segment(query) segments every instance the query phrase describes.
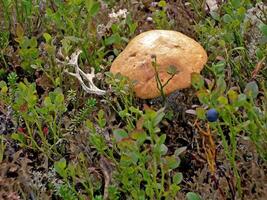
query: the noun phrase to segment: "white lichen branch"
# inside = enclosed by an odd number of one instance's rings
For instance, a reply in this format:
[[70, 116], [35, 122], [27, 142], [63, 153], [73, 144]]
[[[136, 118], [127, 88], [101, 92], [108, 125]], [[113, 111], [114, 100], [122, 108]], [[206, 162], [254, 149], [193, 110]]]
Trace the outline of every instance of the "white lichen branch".
[[[70, 60], [68, 57], [66, 58], [67, 62], [63, 62], [59, 60], [57, 61], [60, 63], [72, 66], [75, 68], [75, 73], [70, 72], [67, 70], [65, 70], [65, 72], [77, 78], [81, 85], [84, 91], [91, 94], [103, 95], [107, 92], [104, 90], [102, 90], [96, 87], [93, 82], [93, 78], [95, 78], [95, 71], [93, 67], [91, 69], [91, 73], [85, 73], [79, 68], [78, 63], [78, 58], [82, 51], [78, 49], [71, 55]], [[88, 81], [88, 86], [84, 83], [83, 79], [87, 81]]]

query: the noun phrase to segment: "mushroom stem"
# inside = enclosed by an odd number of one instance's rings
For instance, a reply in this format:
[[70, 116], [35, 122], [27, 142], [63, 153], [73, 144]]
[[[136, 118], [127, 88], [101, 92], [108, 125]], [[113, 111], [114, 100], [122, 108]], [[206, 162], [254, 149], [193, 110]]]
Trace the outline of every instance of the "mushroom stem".
[[[91, 69], [91, 73], [86, 73], [81, 70], [78, 65], [78, 58], [80, 54], [82, 51], [78, 49], [71, 55], [70, 60], [68, 57], [66, 58], [67, 62], [68, 63], [64, 62], [58, 60], [58, 62], [66, 65], [74, 66], [75, 68], [75, 73], [70, 72], [67, 70], [65, 70], [65, 72], [77, 78], [81, 85], [84, 91], [91, 94], [103, 95], [107, 92], [105, 91], [100, 89], [95, 86], [93, 82], [93, 78], [95, 77], [95, 71], [93, 67]], [[87, 81], [88, 81], [88, 86], [84, 83], [83, 78]]]

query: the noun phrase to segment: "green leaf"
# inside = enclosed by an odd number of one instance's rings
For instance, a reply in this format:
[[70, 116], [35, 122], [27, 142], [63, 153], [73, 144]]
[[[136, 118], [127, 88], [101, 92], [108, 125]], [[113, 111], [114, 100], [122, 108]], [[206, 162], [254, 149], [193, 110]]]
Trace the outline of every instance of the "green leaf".
[[102, 195], [98, 195], [94, 197], [93, 200], [103, 200], [103, 199]]
[[85, 121], [85, 123], [86, 127], [91, 131], [94, 133], [95, 133], [95, 128], [93, 122], [88, 119]]
[[133, 21], [131, 17], [131, 15], [127, 15], [126, 20], [126, 24], [127, 24], [129, 28], [129, 32], [131, 32], [128, 34], [132, 35], [136, 30], [138, 26], [138, 23]]
[[[212, 64], [212, 69], [215, 75], [219, 77], [219, 76], [223, 76], [225, 72], [225, 70], [226, 62], [224, 61], [219, 61], [218, 63], [214, 64]], [[223, 40], [218, 41], [220, 42], [223, 47], [224, 45], [225, 41]]]
[[174, 75], [178, 73], [177, 69], [174, 65], [170, 65], [167, 70], [167, 73], [170, 75]]
[[167, 6], [167, 5], [166, 1], [162, 0], [158, 3], [159, 8], [160, 7], [162, 7], [162, 8]]
[[5, 81], [0, 81], [0, 89], [4, 87], [7, 87], [7, 85]]
[[56, 96], [55, 94], [54, 104], [56, 105], [60, 105], [64, 103], [64, 97], [63, 93], [60, 92], [62, 91], [56, 91], [55, 89], [56, 94], [55, 92]]
[[217, 11], [211, 11], [210, 14], [212, 18], [218, 21], [220, 20], [220, 16]]
[[267, 36], [267, 25], [265, 24], [261, 24], [260, 27], [259, 27], [264, 36]]
[[123, 109], [125, 110], [118, 111], [120, 112], [118, 113], [121, 118], [124, 118], [130, 116], [130, 114], [129, 114], [127, 109]]
[[93, 4], [90, 10], [90, 13], [93, 17], [94, 16], [98, 13], [100, 8], [100, 4], [97, 2]]
[[100, 111], [99, 109], [97, 121], [99, 126], [102, 128], [104, 128], [104, 127], [106, 124], [105, 114], [104, 110], [101, 109]]
[[209, 104], [210, 102], [210, 94], [207, 90], [203, 89], [202, 89], [197, 92], [197, 96], [202, 104]]
[[161, 144], [160, 147], [160, 154], [161, 156], [166, 155], [168, 151], [168, 147], [164, 144]]
[[226, 88], [226, 83], [223, 77], [220, 77], [217, 81], [216, 87], [217, 85], [216, 90], [217, 92], [218, 90], [219, 94], [223, 94]]
[[173, 197], [177, 196], [177, 192], [180, 192], [178, 191], [182, 188], [178, 185], [171, 184], [169, 187], [169, 191], [165, 193], [166, 195], [167, 197], [167, 195]]
[[[106, 149], [107, 149], [107, 144], [106, 146], [105, 140], [102, 135], [98, 134], [99, 133], [92, 133], [89, 138], [89, 140], [90, 144], [91, 144], [97, 149], [98, 153], [103, 154]], [[95, 130], [93, 131], [95, 132]]]
[[166, 134], [162, 134], [157, 140], [157, 144], [161, 145], [162, 143], [163, 145], [166, 139]]
[[195, 89], [199, 90], [200, 89], [204, 86], [204, 78], [199, 74], [194, 72], [194, 73], [191, 74], [191, 83]]
[[22, 26], [18, 23], [16, 27], [16, 31], [15, 29], [16, 33], [16, 35], [18, 38], [19, 39], [23, 37], [24, 35], [24, 31]]
[[52, 39], [51, 35], [47, 33], [44, 33], [43, 35], [44, 39], [45, 37], [46, 43], [50, 43], [50, 42]]
[[173, 179], [173, 183], [177, 185], [181, 183], [183, 179], [183, 174], [180, 172], [176, 173], [175, 174], [172, 179]]
[[174, 169], [178, 167], [179, 167], [180, 163], [180, 158], [175, 156], [166, 156], [165, 159], [166, 164], [169, 170], [170, 169]]
[[23, 134], [19, 133], [13, 133], [11, 136], [11, 138], [20, 142], [20, 143], [25, 144], [26, 140]]
[[156, 126], [161, 122], [165, 115], [164, 111], [165, 109], [166, 108], [161, 108], [161, 109], [157, 111], [156, 116], [154, 120], [154, 126]]
[[244, 94], [239, 94], [238, 97], [238, 99], [236, 103], [237, 103], [237, 106], [244, 106], [247, 101], [247, 96]]
[[55, 84], [56, 88], [58, 86], [60, 86], [61, 80], [60, 76], [59, 78], [58, 76], [55, 80]]
[[227, 105], [228, 103], [228, 99], [226, 97], [222, 96], [221, 95], [218, 99], [218, 102], [222, 105]]
[[[29, 41], [29, 43], [30, 41], [29, 46], [33, 48], [37, 47], [37, 41], [36, 37], [32, 37]], [[36, 49], [36, 51], [37, 51], [37, 50]]]
[[181, 155], [181, 154], [187, 150], [187, 147], [185, 146], [183, 147], [181, 147], [175, 150], [174, 155], [177, 156]]
[[240, 17], [239, 16], [240, 20], [243, 20], [244, 17], [246, 12], [246, 8], [242, 7], [239, 7], [237, 11], [237, 12]]
[[147, 134], [144, 132], [135, 131], [131, 133], [130, 137], [135, 140], [136, 140], [141, 143], [143, 143], [147, 138]]
[[196, 193], [192, 192], [188, 192], [186, 195], [187, 200], [202, 200], [200, 196]]
[[109, 37], [105, 39], [105, 44], [106, 46], [114, 44], [119, 44], [121, 42], [121, 38], [119, 34], [117, 33], [115, 34], [114, 34]]
[[196, 113], [198, 118], [204, 120], [206, 119], [206, 114], [205, 116], [206, 110], [204, 108], [200, 107], [199, 107], [197, 108], [196, 109]]
[[59, 161], [55, 162], [54, 166], [55, 170], [61, 177], [66, 178], [67, 176], [66, 168], [67, 166], [65, 158], [61, 158]]
[[130, 112], [141, 115], [142, 113], [142, 111], [137, 108], [133, 106], [130, 106], [129, 109]]
[[86, 8], [88, 13], [90, 13], [91, 10], [93, 6], [94, 2], [94, 0], [86, 0], [85, 3], [85, 8]]
[[125, 130], [121, 129], [117, 129], [113, 131], [113, 134], [116, 142], [118, 142], [122, 140], [123, 139], [128, 137], [128, 134]]
[[69, 176], [74, 177], [75, 177], [76, 173], [76, 166], [74, 164], [70, 163], [67, 168]]
[[241, 1], [239, 0], [231, 0], [231, 3], [234, 8], [239, 8], [241, 3]]
[[229, 23], [233, 21], [232, 17], [228, 14], [225, 14], [222, 19], [224, 19], [222, 20], [226, 23]]
[[254, 81], [250, 82], [246, 85], [246, 86], [244, 91], [247, 96], [250, 96], [254, 99], [258, 96], [259, 90], [257, 83]]
[[229, 90], [227, 94], [228, 98], [229, 98], [230, 102], [235, 103], [237, 101], [238, 97], [238, 96], [237, 92], [233, 90]]

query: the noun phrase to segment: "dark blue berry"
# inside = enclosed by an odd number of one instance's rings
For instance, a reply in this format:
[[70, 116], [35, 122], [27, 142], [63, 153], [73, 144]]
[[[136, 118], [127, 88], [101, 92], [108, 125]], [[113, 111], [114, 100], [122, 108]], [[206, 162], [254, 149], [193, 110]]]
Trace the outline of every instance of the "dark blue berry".
[[206, 117], [209, 122], [213, 122], [217, 121], [219, 113], [218, 115], [218, 112], [215, 110], [217, 109], [209, 109], [206, 113]]

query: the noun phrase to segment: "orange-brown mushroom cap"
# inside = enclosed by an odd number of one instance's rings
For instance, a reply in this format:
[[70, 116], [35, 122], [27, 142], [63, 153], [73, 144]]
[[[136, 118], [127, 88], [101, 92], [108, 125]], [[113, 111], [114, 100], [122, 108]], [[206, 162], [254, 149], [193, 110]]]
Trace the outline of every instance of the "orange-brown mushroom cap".
[[166, 30], [152, 30], [140, 34], [130, 41], [126, 48], [122, 51], [112, 64], [110, 71], [113, 73], [120, 73], [124, 76], [128, 77], [130, 80], [135, 81], [134, 90], [137, 97], [144, 99], [154, 98], [160, 96], [160, 92], [157, 87], [155, 76], [155, 70], [152, 64], [152, 60], [151, 56], [155, 55], [158, 66], [158, 70], [160, 79], [163, 84], [169, 79], [171, 75], [167, 73], [169, 66], [176, 66], [177, 72], [174, 76], [164, 88], [165, 94], [168, 94], [178, 89], [186, 88], [191, 86], [191, 74], [194, 72], [199, 73], [202, 69], [207, 61], [207, 54], [201, 45], [191, 38], [179, 32]]

